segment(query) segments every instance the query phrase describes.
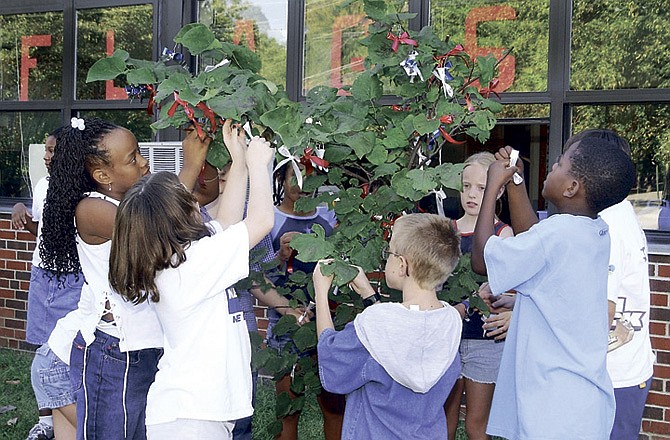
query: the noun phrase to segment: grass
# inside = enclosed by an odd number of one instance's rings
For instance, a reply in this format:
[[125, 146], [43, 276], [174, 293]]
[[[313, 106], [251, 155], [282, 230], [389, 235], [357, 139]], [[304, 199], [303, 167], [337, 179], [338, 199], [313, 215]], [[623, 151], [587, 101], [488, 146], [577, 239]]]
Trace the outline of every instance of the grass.
[[[24, 440], [28, 432], [37, 420], [37, 409], [30, 381], [30, 366], [33, 354], [4, 349], [0, 349], [0, 408], [11, 405], [17, 408], [0, 414], [0, 440]], [[266, 428], [274, 419], [274, 383], [268, 379], [259, 379], [256, 401], [256, 408], [253, 423], [254, 440], [272, 440]], [[299, 425], [299, 440], [324, 440], [322, 429], [322, 417], [316, 399], [307, 400]], [[456, 436], [458, 440], [467, 440], [462, 423]]]

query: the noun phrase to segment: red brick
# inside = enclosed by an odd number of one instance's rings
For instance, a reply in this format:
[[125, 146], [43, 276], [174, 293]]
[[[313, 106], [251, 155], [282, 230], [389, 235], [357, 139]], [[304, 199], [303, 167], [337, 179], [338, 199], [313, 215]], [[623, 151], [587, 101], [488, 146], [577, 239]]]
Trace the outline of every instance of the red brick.
[[24, 291], [28, 291], [29, 289], [30, 283], [26, 281], [20, 281], [19, 284], [19, 289]]
[[25, 321], [18, 320], [12, 319], [5, 319], [5, 327], [11, 328], [14, 329], [19, 329], [24, 330], [25, 328]]
[[12, 231], [6, 230], [0, 230], [0, 238], [10, 240], [15, 240], [16, 238], [16, 233]]
[[4, 279], [0, 278], [0, 288], [9, 288], [10, 286], [10, 280], [6, 279]]
[[15, 333], [15, 337], [20, 340], [22, 341], [25, 340], [26, 336], [26, 334], [25, 330], [16, 330]]
[[668, 295], [664, 293], [652, 293], [651, 296], [651, 305], [656, 306], [658, 306], [667, 307], [668, 303]]
[[663, 391], [664, 381], [660, 379], [656, 378], [652, 378], [651, 387], [650, 385], [650, 390]]
[[660, 364], [670, 365], [670, 352], [666, 351], [659, 351], [661, 350], [657, 351], [657, 363]]
[[[670, 423], [664, 422], [643, 420], [642, 425], [644, 432], [648, 433], [659, 434], [670, 434]], [[659, 437], [654, 437], [652, 438], [656, 439]]]
[[15, 300], [11, 299], [7, 299], [5, 302], [5, 308], [7, 308], [17, 310], [26, 310], [26, 302], [24, 301]]
[[0, 259], [14, 260], [17, 259], [17, 252], [12, 250], [4, 249], [0, 249]]
[[658, 265], [658, 275], [659, 277], [670, 278], [670, 266], [668, 265]]
[[[8, 218], [7, 220], [0, 220], [0, 229], [9, 229], [13, 226], [11, 226], [11, 222]], [[9, 214], [7, 217], [9, 218]]]
[[657, 420], [661, 421], [664, 420], [664, 413], [667, 413], [668, 410], [660, 407], [652, 406], [647, 405], [644, 410], [643, 418], [648, 419]]
[[654, 292], [670, 292], [670, 280], [665, 280], [653, 279], [651, 280], [650, 281], [651, 291]]
[[22, 271], [26, 271], [26, 263], [22, 261], [7, 260], [6, 263], [7, 269], [10, 269]]
[[0, 337], [3, 337], [14, 338], [14, 330], [9, 328], [5, 328], [4, 326], [0, 326]]
[[[663, 378], [670, 378], [670, 366], [658, 365], [659, 364], [655, 365], [654, 366], [654, 377]], [[668, 405], [664, 405], [670, 407], [670, 401], [668, 401]], [[670, 397], [670, 395], [667, 396]]]
[[665, 408], [670, 407], [670, 394], [664, 393], [659, 393], [654, 391], [650, 391], [647, 400], [647, 404], [650, 405], [660, 406]]
[[667, 336], [667, 325], [666, 323], [658, 322], [650, 322], [650, 326], [649, 328], [650, 332], [652, 335], [663, 336]]
[[25, 242], [15, 241], [9, 241], [8, 239], [7, 244], [7, 248], [10, 249], [23, 250], [27, 250], [27, 245]]
[[10, 289], [6, 289], [2, 288], [4, 289], [0, 289], [0, 298], [15, 298], [15, 291]]
[[11, 318], [15, 317], [14, 316], [14, 311], [3, 307], [4, 308], [0, 308], [0, 317]]
[[670, 264], [670, 255], [666, 255], [650, 254], [649, 257], [649, 261], [653, 263], [661, 263]]
[[25, 242], [35, 241], [35, 236], [31, 233], [27, 231], [18, 231], [16, 234], [17, 239], [20, 241], [27, 241]]

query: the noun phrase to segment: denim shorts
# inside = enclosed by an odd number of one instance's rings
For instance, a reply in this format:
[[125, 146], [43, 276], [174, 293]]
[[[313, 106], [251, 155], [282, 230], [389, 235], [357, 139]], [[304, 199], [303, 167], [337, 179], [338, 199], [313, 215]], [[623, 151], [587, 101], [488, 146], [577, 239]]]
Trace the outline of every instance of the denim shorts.
[[147, 395], [150, 386], [153, 382], [157, 371], [157, 364], [164, 350], [152, 348], [122, 353], [119, 348], [119, 339], [96, 329], [94, 341], [87, 347], [80, 332], [74, 340], [70, 360], [70, 376], [75, 393], [77, 408], [77, 439], [99, 440], [112, 439], [146, 440], [145, 415]]
[[58, 320], [76, 308], [81, 295], [81, 290], [84, 283], [84, 274], [69, 274], [60, 278], [62, 283], [51, 273], [36, 266], [32, 266], [28, 298], [26, 337], [27, 342], [37, 345], [42, 345], [46, 343]]
[[298, 351], [290, 335], [286, 334], [278, 336], [273, 333], [273, 328], [281, 318], [283, 316], [274, 309], [268, 309], [268, 326], [266, 331], [268, 347], [275, 349], [279, 351], [290, 350], [294, 353]]
[[502, 354], [505, 342], [495, 342], [494, 340], [462, 339], [460, 345], [459, 351], [461, 358], [461, 363], [462, 367], [461, 376], [478, 383], [491, 384], [496, 382], [500, 365]]
[[75, 402], [74, 395], [69, 376], [69, 367], [56, 356], [46, 343], [37, 349], [31, 368], [31, 381], [39, 409], [51, 409], [60, 408]]

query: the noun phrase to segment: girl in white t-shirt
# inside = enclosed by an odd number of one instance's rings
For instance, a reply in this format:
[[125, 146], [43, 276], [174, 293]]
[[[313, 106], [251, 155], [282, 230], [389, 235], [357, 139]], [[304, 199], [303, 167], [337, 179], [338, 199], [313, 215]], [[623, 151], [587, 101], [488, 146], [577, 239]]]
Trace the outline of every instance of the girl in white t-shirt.
[[[227, 209], [219, 209], [213, 222], [203, 223], [195, 197], [183, 187], [173, 174], [162, 172], [143, 178], [128, 191], [117, 212], [110, 256], [110, 283], [117, 292], [135, 304], [148, 302], [156, 311], [165, 335], [164, 354], [159, 363], [155, 380], [148, 393], [146, 413], [148, 439], [181, 438], [232, 438], [233, 421], [252, 415], [251, 352], [247, 328], [233, 284], [247, 276], [249, 268], [249, 250], [272, 229], [272, 196], [268, 166], [273, 157], [269, 142], [257, 137], [251, 140], [247, 152], [242, 132], [234, 142], [227, 143], [233, 160], [221, 203]], [[247, 218], [242, 222], [248, 175], [251, 180]]]

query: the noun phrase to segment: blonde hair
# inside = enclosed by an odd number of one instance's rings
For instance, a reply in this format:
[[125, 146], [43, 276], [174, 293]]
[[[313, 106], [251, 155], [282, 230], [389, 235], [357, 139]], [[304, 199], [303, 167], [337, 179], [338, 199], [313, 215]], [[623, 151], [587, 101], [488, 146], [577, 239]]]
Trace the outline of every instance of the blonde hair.
[[402, 216], [396, 220], [393, 229], [393, 234], [396, 252], [407, 260], [410, 272], [419, 286], [425, 289], [434, 289], [444, 283], [455, 267], [460, 257], [460, 240], [451, 219], [434, 214], [421, 213]]
[[464, 162], [465, 167], [474, 164], [478, 164], [482, 166], [487, 170], [496, 160], [495, 156], [492, 153], [484, 151], [484, 152], [475, 153], [467, 158]]

